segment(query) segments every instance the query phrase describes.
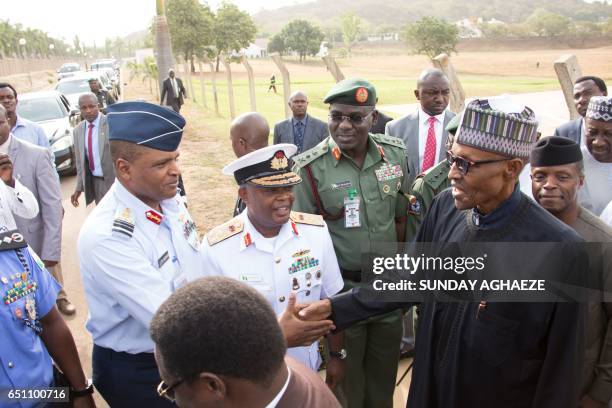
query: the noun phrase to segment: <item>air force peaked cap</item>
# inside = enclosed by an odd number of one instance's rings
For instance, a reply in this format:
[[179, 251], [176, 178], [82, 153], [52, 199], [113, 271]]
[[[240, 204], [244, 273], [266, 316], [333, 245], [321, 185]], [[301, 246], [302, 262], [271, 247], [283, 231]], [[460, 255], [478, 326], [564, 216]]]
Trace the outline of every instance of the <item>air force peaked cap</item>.
[[186, 123], [184, 118], [174, 111], [152, 103], [132, 101], [109, 105], [107, 109], [107, 116], [109, 131], [109, 140], [121, 140], [163, 151], [175, 151], [179, 146], [182, 136], [183, 129]]

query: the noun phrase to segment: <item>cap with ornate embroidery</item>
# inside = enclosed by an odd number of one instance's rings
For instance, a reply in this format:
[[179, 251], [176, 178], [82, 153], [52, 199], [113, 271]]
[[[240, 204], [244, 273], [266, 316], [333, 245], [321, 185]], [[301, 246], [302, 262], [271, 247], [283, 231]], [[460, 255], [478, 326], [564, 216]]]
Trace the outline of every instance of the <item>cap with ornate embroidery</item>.
[[364, 79], [356, 78], [349, 78], [336, 83], [329, 91], [324, 99], [324, 103], [334, 103], [358, 106], [374, 106], [377, 100], [376, 91], [373, 85]]
[[175, 151], [179, 146], [185, 124], [185, 120], [182, 116], [170, 109], [157, 105], [145, 102], [122, 102], [107, 106], [107, 116], [109, 131], [109, 140], [121, 140], [163, 151]]
[[499, 154], [507, 157], [528, 158], [534, 143], [536, 142], [538, 122], [533, 111], [507, 95], [488, 99], [476, 99], [469, 103], [465, 110], [455, 138], [456, 143], [473, 147], [477, 149]]
[[228, 175], [233, 175], [237, 183], [240, 185], [248, 183], [263, 187], [282, 187], [295, 185], [302, 181], [301, 177], [292, 171], [291, 172], [292, 163], [290, 159], [297, 151], [297, 146], [290, 144], [276, 144], [259, 149], [237, 159], [223, 168], [223, 174]]
[[593, 96], [590, 100], [587, 108], [586, 117], [597, 121], [608, 122], [612, 122], [612, 97], [608, 96]]

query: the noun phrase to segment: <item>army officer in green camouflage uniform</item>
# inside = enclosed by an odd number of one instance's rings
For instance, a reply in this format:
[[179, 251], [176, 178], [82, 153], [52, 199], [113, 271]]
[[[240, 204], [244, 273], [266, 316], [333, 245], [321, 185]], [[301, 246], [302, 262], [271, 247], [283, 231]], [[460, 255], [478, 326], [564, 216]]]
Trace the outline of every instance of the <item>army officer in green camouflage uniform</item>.
[[[294, 210], [322, 215], [327, 223], [345, 284], [345, 291], [361, 284], [361, 255], [371, 250], [374, 242], [404, 242], [408, 201], [402, 192], [406, 190], [407, 166], [403, 140], [394, 137], [368, 133], [378, 116], [375, 109], [376, 90], [369, 82], [359, 79], [346, 79], [333, 86], [323, 102], [330, 104], [328, 124], [331, 135], [313, 148], [294, 158], [296, 171], [305, 182], [295, 187]], [[371, 407], [391, 407], [399, 355], [399, 345], [402, 334], [401, 310], [361, 322], [345, 331], [346, 363], [346, 375], [338, 396], [344, 405], [352, 408]]]

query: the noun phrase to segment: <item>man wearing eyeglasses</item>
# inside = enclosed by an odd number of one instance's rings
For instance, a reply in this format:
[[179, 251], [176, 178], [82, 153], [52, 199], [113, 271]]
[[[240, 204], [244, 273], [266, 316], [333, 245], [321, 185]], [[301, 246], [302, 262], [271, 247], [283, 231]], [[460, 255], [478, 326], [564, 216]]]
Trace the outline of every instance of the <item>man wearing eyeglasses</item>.
[[[365, 284], [362, 280], [361, 257], [371, 251], [376, 242], [404, 242], [407, 205], [407, 200], [401, 191], [407, 191], [407, 166], [403, 143], [400, 139], [386, 135], [368, 133], [379, 116], [375, 108], [377, 90], [368, 82], [361, 79], [346, 79], [333, 86], [323, 102], [330, 104], [328, 124], [330, 135], [312, 149], [294, 158], [296, 171], [304, 182], [294, 187], [295, 200], [294, 210], [322, 215], [328, 226], [344, 282], [344, 291]], [[402, 334], [401, 312], [397, 310], [363, 322], [344, 332], [347, 360], [345, 380], [336, 394], [345, 407], [391, 407], [398, 362], [400, 341]]]
[[415, 97], [420, 103], [417, 112], [409, 114], [399, 119], [390, 122], [386, 125], [385, 133], [402, 139], [406, 146], [410, 185], [416, 176], [432, 167], [444, 159], [445, 145], [448, 134], [446, 127], [455, 114], [447, 110], [450, 96], [450, 84], [444, 73], [438, 69], [427, 69], [422, 72], [417, 81], [417, 87], [414, 91]]
[[[410, 408], [443, 407], [550, 408], [578, 406], [581, 382], [584, 310], [577, 302], [490, 302], [487, 293], [479, 293], [480, 301], [443, 302], [433, 300], [422, 303], [412, 379], [407, 404]], [[451, 188], [444, 191], [435, 198], [419, 230], [416, 241], [425, 243], [500, 242], [559, 243], [565, 251], [582, 241], [578, 234], [521, 193], [517, 181], [537, 136], [537, 123], [533, 111], [505, 96], [485, 100], [475, 99], [467, 106], [451, 149], [446, 155], [451, 167], [449, 174]], [[319, 320], [330, 316], [339, 331], [359, 321], [410, 303], [371, 302], [363, 288], [312, 303], [298, 313], [306, 320]], [[585, 253], [577, 249], [555, 265], [555, 277], [573, 273], [584, 273]], [[545, 263], [524, 259], [524, 268]], [[555, 260], [547, 253], [545, 261], [549, 264]], [[509, 257], [521, 256], [508, 250]]]

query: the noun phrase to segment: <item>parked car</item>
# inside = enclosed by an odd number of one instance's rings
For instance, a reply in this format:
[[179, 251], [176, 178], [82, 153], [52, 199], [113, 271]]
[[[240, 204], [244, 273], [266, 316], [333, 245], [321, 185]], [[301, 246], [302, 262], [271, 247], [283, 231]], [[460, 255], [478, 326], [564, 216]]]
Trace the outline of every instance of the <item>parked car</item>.
[[80, 71], [81, 69], [80, 65], [77, 63], [64, 63], [57, 71], [58, 77], [58, 81], [64, 78], [66, 78], [74, 75], [75, 73]]
[[78, 107], [78, 98], [84, 93], [90, 92], [89, 80], [93, 78], [97, 79], [103, 88], [110, 92], [113, 97], [117, 100], [117, 96], [107, 76], [95, 71], [90, 71], [77, 74], [71, 77], [63, 79], [57, 83], [55, 89], [65, 95], [70, 103], [71, 106]]
[[73, 129], [80, 120], [80, 111], [71, 106], [66, 96], [57, 91], [45, 91], [20, 94], [17, 109], [17, 114], [42, 126], [48, 138], [53, 153], [55, 157], [55, 165], [59, 174], [66, 175], [76, 174], [76, 167], [73, 137]]

